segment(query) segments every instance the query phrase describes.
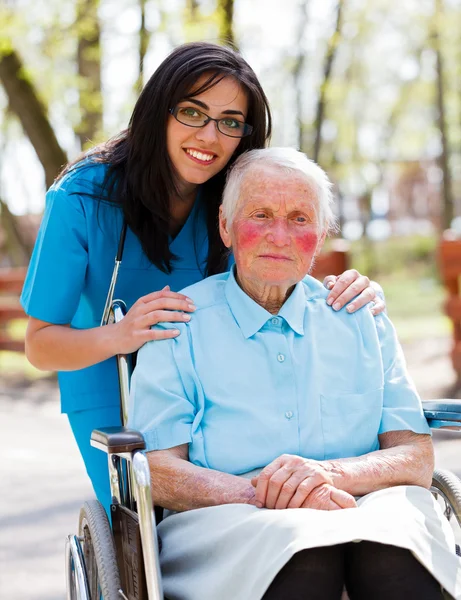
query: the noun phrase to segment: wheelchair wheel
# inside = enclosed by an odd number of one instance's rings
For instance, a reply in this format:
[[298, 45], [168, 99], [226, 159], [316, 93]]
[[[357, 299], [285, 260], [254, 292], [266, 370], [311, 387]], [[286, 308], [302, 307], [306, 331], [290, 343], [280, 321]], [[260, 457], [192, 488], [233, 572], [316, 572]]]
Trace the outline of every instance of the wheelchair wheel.
[[454, 515], [459, 525], [461, 525], [461, 483], [460, 479], [448, 470], [435, 469], [433, 475], [431, 490], [437, 497], [439, 494], [445, 503], [445, 515], [450, 520], [451, 516]]
[[119, 592], [121, 588], [120, 579], [112, 533], [105, 510], [97, 500], [85, 502], [80, 512], [79, 523], [79, 537], [81, 542], [88, 585], [91, 600], [120, 600], [121, 596]]

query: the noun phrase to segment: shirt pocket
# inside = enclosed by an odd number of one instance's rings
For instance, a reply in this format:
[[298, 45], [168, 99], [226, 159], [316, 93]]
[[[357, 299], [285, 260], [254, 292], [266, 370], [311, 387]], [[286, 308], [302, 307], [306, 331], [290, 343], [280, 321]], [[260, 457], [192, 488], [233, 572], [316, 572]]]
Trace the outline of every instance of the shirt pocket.
[[383, 387], [360, 394], [344, 393], [333, 393], [320, 396], [321, 418], [321, 424], [324, 446], [324, 455], [325, 459], [341, 458], [359, 456], [378, 449], [378, 433], [381, 419], [383, 402]]

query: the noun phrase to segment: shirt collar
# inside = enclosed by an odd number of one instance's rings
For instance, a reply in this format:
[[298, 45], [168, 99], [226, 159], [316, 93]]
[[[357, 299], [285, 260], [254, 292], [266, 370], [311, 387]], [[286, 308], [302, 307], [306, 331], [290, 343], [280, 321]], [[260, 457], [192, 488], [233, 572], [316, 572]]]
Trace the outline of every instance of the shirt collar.
[[[234, 273], [235, 267], [234, 265], [229, 273], [225, 288], [225, 293], [227, 301], [235, 319], [245, 338], [250, 338], [261, 329], [268, 320], [275, 316], [258, 304], [243, 291], [236, 281]], [[302, 281], [296, 284], [292, 293], [279, 312], [278, 316], [284, 319], [291, 328], [300, 335], [304, 335], [304, 317], [306, 302], [305, 294]]]

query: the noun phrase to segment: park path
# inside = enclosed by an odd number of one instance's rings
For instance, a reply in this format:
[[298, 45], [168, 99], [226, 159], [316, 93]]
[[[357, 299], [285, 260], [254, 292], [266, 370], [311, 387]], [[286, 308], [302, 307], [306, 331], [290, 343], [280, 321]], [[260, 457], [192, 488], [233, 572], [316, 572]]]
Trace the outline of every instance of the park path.
[[[54, 382], [42, 381], [28, 388], [18, 384], [0, 381], [0, 491], [0, 600], [65, 600], [64, 555], [64, 542], [66, 534], [75, 532], [79, 508], [83, 500], [92, 496], [92, 491], [85, 475], [80, 457], [72, 441], [70, 429], [65, 416], [59, 414], [59, 403], [57, 390]], [[405, 348], [409, 368], [424, 399], [440, 397], [453, 378], [448, 357], [449, 339], [424, 340]], [[434, 434], [437, 466], [454, 470], [461, 477], [461, 434], [447, 432]]]

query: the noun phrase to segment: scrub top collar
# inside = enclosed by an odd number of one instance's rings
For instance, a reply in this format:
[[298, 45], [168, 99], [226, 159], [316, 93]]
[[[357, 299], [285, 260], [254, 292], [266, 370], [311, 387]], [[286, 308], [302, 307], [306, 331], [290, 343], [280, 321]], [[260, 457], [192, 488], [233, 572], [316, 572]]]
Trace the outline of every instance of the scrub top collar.
[[[256, 333], [266, 324], [268, 320], [273, 319], [275, 316], [258, 304], [243, 291], [236, 281], [234, 272], [235, 270], [235, 264], [230, 271], [225, 286], [225, 295], [232, 313], [245, 338], [250, 338]], [[290, 296], [284, 304], [277, 316], [283, 318], [290, 328], [299, 335], [304, 335], [304, 318], [306, 303], [306, 298], [302, 281], [298, 282]]]

